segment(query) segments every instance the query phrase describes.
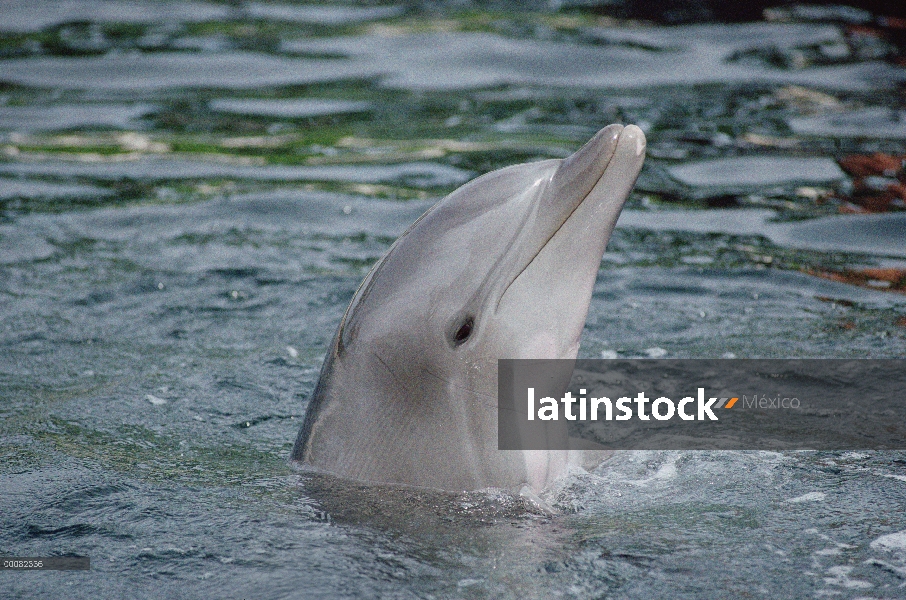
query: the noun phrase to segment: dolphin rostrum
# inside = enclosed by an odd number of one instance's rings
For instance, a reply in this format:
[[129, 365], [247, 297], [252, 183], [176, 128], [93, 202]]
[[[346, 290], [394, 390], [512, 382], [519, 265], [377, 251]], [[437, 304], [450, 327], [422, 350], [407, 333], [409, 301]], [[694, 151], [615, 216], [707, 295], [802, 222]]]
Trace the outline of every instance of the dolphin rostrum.
[[502, 451], [497, 448], [497, 359], [502, 358], [576, 358], [602, 254], [644, 160], [645, 136], [637, 126], [609, 125], [569, 158], [522, 164], [494, 171], [465, 184], [430, 208], [393, 245], [368, 273], [344, 314], [323, 367], [291, 456], [312, 469], [367, 482], [403, 484], [457, 491], [491, 487], [540, 490], [565, 473], [578, 451]]

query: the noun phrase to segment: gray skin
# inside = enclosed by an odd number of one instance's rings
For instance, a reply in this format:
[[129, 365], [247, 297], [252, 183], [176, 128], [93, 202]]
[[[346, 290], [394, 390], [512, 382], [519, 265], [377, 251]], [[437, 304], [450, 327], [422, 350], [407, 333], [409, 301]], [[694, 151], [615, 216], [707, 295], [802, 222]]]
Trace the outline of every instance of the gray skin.
[[497, 359], [502, 358], [575, 358], [603, 252], [644, 160], [645, 137], [636, 126], [609, 125], [569, 158], [518, 165], [491, 172], [464, 185], [429, 209], [394, 244], [368, 274], [346, 310], [325, 362], [291, 457], [309, 468], [360, 481], [412, 485], [453, 491], [498, 488], [542, 490], [582, 460], [581, 451], [502, 451], [497, 449]]

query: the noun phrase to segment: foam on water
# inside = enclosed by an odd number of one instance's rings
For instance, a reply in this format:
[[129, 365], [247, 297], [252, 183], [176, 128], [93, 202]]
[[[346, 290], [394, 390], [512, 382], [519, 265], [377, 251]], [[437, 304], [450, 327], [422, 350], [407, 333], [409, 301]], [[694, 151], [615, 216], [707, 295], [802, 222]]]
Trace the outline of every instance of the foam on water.
[[825, 500], [826, 496], [825, 492], [810, 492], [790, 499], [789, 502], [795, 503], [808, 502], [817, 502]]
[[871, 542], [871, 547], [884, 550], [893, 551], [906, 551], [906, 530], [882, 536]]

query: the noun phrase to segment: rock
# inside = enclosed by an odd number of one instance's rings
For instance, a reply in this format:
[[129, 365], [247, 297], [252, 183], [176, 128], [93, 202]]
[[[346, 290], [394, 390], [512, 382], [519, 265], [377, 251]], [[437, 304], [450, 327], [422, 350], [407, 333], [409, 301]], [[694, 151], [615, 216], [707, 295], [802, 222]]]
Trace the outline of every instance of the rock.
[[852, 192], [839, 195], [842, 201], [841, 212], [851, 213], [856, 212], [882, 212], [906, 207], [906, 155], [892, 155], [879, 153], [868, 155], [848, 155], [839, 160], [840, 166], [853, 177]]

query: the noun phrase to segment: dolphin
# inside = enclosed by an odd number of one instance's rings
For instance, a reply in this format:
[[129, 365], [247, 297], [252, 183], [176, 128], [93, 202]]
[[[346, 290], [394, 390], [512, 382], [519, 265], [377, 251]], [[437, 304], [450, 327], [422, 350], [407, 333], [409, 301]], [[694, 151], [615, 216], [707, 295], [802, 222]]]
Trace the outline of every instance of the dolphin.
[[304, 467], [363, 482], [410, 485], [453, 491], [476, 490], [490, 487], [540, 492], [581, 460], [580, 450], [501, 451], [497, 446], [497, 360], [501, 358], [576, 358], [603, 252], [644, 160], [645, 136], [637, 126], [608, 125], [570, 157], [510, 166], [481, 176], [444, 197], [410, 226], [368, 273], [345, 311], [326, 358], [290, 458]]

